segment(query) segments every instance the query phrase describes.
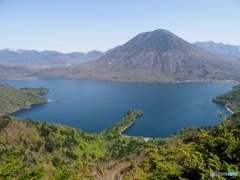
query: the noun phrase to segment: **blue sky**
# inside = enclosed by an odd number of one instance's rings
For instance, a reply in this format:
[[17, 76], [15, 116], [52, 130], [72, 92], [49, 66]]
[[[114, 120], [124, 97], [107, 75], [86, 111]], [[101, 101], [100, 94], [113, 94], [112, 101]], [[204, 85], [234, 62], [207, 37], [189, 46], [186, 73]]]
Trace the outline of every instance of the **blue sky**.
[[123, 44], [141, 32], [151, 31], [157, 29], [166, 29], [187, 41], [191, 43], [198, 41], [209, 41], [222, 42], [226, 44], [240, 45], [240, 0], [100, 0], [18, 0], [0, 0], [0, 49], [10, 48], [17, 49], [55, 50], [62, 52], [87, 52], [93, 50], [105, 51], [118, 45]]

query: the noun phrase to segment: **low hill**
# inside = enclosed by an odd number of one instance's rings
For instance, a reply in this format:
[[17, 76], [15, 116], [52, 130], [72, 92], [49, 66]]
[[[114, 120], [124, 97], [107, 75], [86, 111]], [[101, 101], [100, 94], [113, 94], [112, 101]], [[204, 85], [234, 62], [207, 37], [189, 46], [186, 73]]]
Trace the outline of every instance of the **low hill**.
[[94, 79], [116, 81], [123, 81], [152, 82], [184, 81], [209, 81], [234, 79], [238, 78], [240, 73], [240, 61], [234, 58], [218, 56], [195, 46], [189, 43], [168, 31], [160, 29], [154, 31], [142, 33], [133, 38], [123, 45], [116, 48], [94, 61], [71, 69], [71, 73], [68, 77], [72, 78], [89, 79]]
[[31, 104], [43, 103], [48, 101], [47, 99], [37, 94], [42, 94], [48, 92], [48, 89], [42, 87], [40, 88], [29, 88], [17, 89], [13, 87], [8, 85], [0, 84], [0, 114], [8, 114], [20, 109], [29, 108]]

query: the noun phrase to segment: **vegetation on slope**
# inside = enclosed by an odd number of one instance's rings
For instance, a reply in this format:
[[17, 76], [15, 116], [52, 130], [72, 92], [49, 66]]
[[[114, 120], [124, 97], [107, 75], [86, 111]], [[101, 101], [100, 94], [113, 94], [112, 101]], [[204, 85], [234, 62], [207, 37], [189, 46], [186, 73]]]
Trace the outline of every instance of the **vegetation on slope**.
[[118, 129], [123, 129], [124, 125], [128, 126], [130, 122], [135, 121], [136, 117], [143, 113], [140, 111], [128, 111], [121, 122], [115, 126], [97, 134], [88, 134], [78, 129], [60, 125], [28, 120], [21, 120], [7, 116], [0, 116], [0, 155], [0, 179], [29, 179], [33, 177], [37, 179], [41, 178], [46, 179], [65, 179], [69, 178], [76, 179], [84, 179], [82, 178], [93, 179], [99, 176], [108, 178], [107, 177], [110, 173], [106, 173], [109, 171], [115, 171], [115, 166], [112, 165], [122, 163], [123, 166], [130, 165], [131, 161], [124, 159], [139, 155], [147, 148], [150, 147], [152, 143], [146, 143], [143, 138], [126, 138], [119, 133]]
[[26, 87], [24, 88], [20, 88], [19, 90], [27, 92], [30, 92], [35, 94], [39, 94], [39, 95], [47, 93], [47, 92], [50, 90], [44, 87], [32, 88]]
[[46, 88], [41, 87], [39, 88], [29, 88], [17, 89], [11, 86], [3, 84], [0, 84], [0, 114], [8, 114], [13, 112], [16, 110], [24, 108], [28, 108], [31, 104], [48, 102], [46, 98], [39, 95], [40, 94], [42, 94], [48, 92], [48, 89]]
[[213, 98], [213, 102], [219, 103], [224, 105], [225, 106], [226, 106], [236, 113], [240, 112], [240, 84], [239, 84], [235, 86], [234, 86], [232, 90], [232, 91], [229, 92], [225, 94], [218, 96], [215, 98]]
[[[173, 140], [175, 141], [164, 142], [146, 152], [147, 158], [143, 159], [134, 169], [135, 175], [135, 179], [210, 179], [210, 172], [236, 172], [240, 175], [240, 131], [240, 127], [239, 123], [234, 123], [230, 120], [226, 120], [219, 125], [210, 130], [201, 129], [198, 134], [182, 139]], [[220, 179], [226, 179], [223, 177], [217, 177]]]

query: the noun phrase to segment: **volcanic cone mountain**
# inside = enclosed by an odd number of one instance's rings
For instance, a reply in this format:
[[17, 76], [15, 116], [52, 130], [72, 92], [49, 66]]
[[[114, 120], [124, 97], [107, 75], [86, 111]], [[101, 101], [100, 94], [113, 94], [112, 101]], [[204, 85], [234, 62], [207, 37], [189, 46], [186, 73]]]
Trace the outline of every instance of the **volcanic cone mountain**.
[[102, 56], [96, 60], [81, 66], [76, 67], [72, 69], [71, 78], [89, 79], [107, 80], [114, 81], [157, 82], [180, 81], [192, 81], [196, 80], [199, 81], [220, 80], [235, 79], [238, 77], [240, 68], [240, 63], [237, 59], [229, 57], [222, 57], [218, 55], [212, 54], [189, 43], [166, 30], [160, 30], [162, 29], [149, 32], [141, 33], [123, 45], [116, 48], [107, 54]]

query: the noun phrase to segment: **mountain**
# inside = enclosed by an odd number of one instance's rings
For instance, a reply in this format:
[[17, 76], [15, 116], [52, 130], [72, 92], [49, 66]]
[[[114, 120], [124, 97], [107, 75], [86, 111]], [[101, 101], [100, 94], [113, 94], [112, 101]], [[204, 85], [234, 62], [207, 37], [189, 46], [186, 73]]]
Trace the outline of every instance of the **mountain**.
[[29, 78], [34, 76], [34, 71], [28, 69], [24, 67], [19, 66], [13, 67], [8, 67], [0, 65], [0, 79], [18, 79]]
[[140, 82], [159, 82], [182, 81], [200, 81], [219, 80], [234, 79], [238, 77], [240, 68], [240, 61], [231, 57], [223, 57], [208, 52], [189, 43], [168, 31], [160, 29], [153, 31], [139, 34], [123, 45], [115, 48], [98, 59], [83, 65], [71, 68], [71, 73], [67, 77], [72, 78], [91, 79], [115, 81]]
[[213, 53], [221, 55], [225, 55], [235, 57], [240, 58], [240, 46], [231, 45], [220, 43], [216, 43], [212, 41], [209, 41], [205, 42], [195, 42], [194, 45], [198, 47]]
[[0, 50], [0, 64], [4, 66], [55, 66], [59, 67], [64, 66], [68, 66], [78, 64], [82, 64], [89, 61], [93, 60], [101, 56], [103, 53], [99, 51], [92, 51], [85, 54], [85, 53], [78, 52], [68, 53], [66, 54], [55, 51], [42, 51], [40, 52], [35, 50], [31, 50], [9, 49], [2, 49], [4, 50]]
[[104, 54], [106, 54], [114, 50], [115, 49], [116, 49], [122, 45], [119, 45], [115, 47], [107, 50], [107, 51], [104, 52]]
[[[213, 81], [238, 80], [240, 76], [240, 61], [238, 58], [220, 55], [207, 51], [187, 42], [179, 37], [166, 30], [159, 29], [154, 31], [142, 33], [136, 36], [123, 45], [115, 47], [104, 53], [97, 51], [91, 51], [86, 54], [77, 52], [65, 54], [55, 51], [37, 51], [5, 49], [0, 51], [0, 79], [35, 77], [39, 78], [54, 77], [62, 77], [82, 79], [89, 79], [113, 81], [138, 82], [162, 82], [185, 81]], [[23, 67], [7, 67], [5, 66], [25, 66]]]

